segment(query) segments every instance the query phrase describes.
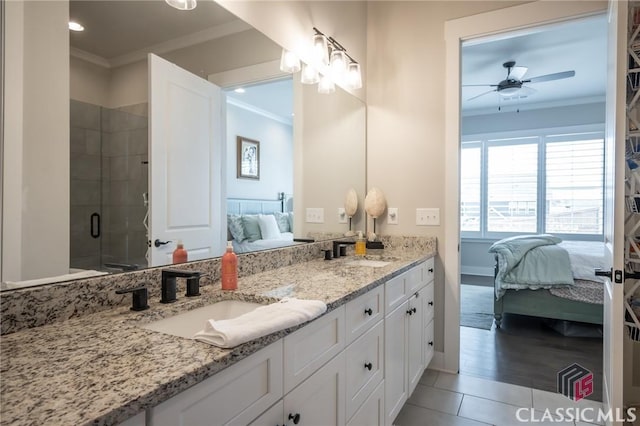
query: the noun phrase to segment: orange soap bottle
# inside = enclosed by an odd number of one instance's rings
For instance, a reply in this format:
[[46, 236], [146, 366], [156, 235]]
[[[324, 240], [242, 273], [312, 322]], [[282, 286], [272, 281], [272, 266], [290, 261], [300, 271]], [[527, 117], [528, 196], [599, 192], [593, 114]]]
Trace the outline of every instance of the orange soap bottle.
[[186, 249], [185, 250], [181, 240], [178, 240], [176, 249], [174, 251], [172, 256], [172, 260], [174, 264], [181, 263], [186, 263], [188, 260], [188, 253]]
[[222, 257], [221, 262], [222, 275], [221, 282], [222, 290], [236, 290], [238, 283], [238, 260], [237, 256], [233, 251], [232, 241], [228, 241], [226, 251]]

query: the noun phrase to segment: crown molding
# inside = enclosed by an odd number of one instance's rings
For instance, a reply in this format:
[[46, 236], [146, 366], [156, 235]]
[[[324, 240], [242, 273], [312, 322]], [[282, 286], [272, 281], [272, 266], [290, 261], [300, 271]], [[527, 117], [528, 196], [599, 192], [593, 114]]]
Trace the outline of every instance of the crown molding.
[[77, 58], [96, 65], [107, 68], [111, 68], [111, 64], [107, 59], [102, 57], [85, 51], [74, 47], [70, 47], [70, 56]]
[[234, 98], [229, 97], [227, 96], [226, 100], [229, 105], [232, 105], [265, 117], [284, 124], [291, 126], [293, 125], [292, 119], [283, 117], [257, 107]]

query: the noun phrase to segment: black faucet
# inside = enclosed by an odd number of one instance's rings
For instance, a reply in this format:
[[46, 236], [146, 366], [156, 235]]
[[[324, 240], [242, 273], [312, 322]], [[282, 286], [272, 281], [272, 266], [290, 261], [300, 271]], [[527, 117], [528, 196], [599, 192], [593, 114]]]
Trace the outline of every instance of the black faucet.
[[334, 240], [333, 243], [333, 257], [336, 258], [342, 255], [342, 256], [346, 255], [340, 252], [340, 246], [345, 245], [351, 245], [355, 244], [355, 241], [347, 240], [342, 241], [340, 240]]
[[186, 297], [200, 296], [199, 287], [199, 280], [202, 275], [199, 271], [189, 271], [174, 269], [163, 269], [161, 275], [161, 303], [172, 303], [176, 301], [176, 278], [186, 278]]

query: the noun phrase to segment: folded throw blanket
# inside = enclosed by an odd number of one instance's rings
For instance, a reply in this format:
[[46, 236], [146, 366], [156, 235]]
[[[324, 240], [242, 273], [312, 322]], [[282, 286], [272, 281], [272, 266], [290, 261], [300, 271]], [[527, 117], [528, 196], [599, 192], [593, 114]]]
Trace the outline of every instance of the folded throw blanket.
[[507, 289], [531, 289], [550, 288], [556, 286], [566, 286], [574, 284], [573, 276], [568, 251], [556, 245], [562, 240], [552, 235], [543, 234], [539, 235], [527, 235], [508, 238], [498, 241], [490, 247], [489, 252], [496, 253], [498, 260], [498, 272], [495, 279], [496, 289], [496, 297], [499, 299]]
[[223, 348], [230, 348], [271, 333], [301, 324], [317, 317], [326, 312], [327, 307], [324, 302], [316, 300], [305, 300], [293, 298], [284, 298], [278, 302], [257, 308], [252, 311], [232, 319], [216, 321], [211, 319], [206, 322], [205, 328], [194, 335], [194, 339]]

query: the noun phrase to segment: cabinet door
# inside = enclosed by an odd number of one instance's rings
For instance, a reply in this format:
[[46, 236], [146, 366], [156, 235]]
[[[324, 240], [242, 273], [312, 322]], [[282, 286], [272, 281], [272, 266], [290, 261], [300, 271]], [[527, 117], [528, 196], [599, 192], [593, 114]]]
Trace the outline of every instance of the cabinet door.
[[405, 279], [407, 275], [407, 271], [393, 278], [392, 278], [385, 283], [385, 295], [384, 299], [385, 305], [385, 314], [389, 314], [406, 301], [405, 283]]
[[349, 346], [346, 350], [346, 413], [348, 420], [352, 416], [369, 395], [377, 386], [383, 378], [384, 360], [384, 351], [383, 338], [384, 330], [382, 321], [379, 321], [375, 326]]
[[434, 315], [434, 283], [430, 282], [422, 291], [422, 298], [424, 314], [423, 320], [425, 325], [429, 323], [433, 319]]
[[407, 393], [408, 389], [406, 364], [407, 366], [407, 347], [406, 343], [407, 335], [407, 313], [408, 301], [406, 301], [385, 318], [384, 332], [385, 346], [385, 420], [387, 425], [392, 425], [395, 419], [408, 397]]
[[350, 344], [384, 317], [384, 286], [379, 286], [370, 291], [347, 303], [346, 308], [346, 325], [347, 335], [346, 345]]
[[284, 405], [282, 400], [281, 400], [266, 411], [256, 419], [249, 424], [252, 426], [283, 426], [287, 423], [284, 420]]
[[383, 380], [356, 412], [346, 425], [348, 426], [384, 426], [385, 422], [384, 411], [384, 382]]
[[432, 319], [425, 328], [424, 333], [424, 367], [427, 368], [434, 355], [434, 322]]
[[284, 419], [287, 425], [319, 425], [328, 426], [345, 424], [345, 354], [342, 352], [307, 379], [284, 398]]
[[345, 307], [341, 306], [284, 338], [284, 393], [288, 392], [303, 381], [329, 360], [345, 348]]
[[181, 426], [213, 424], [219, 425], [234, 424], [247, 424], [280, 399], [283, 394], [282, 375], [282, 341], [280, 340], [267, 347], [185, 391], [149, 410], [149, 424], [155, 426]]
[[422, 291], [411, 297], [408, 301], [408, 337], [407, 341], [408, 345], [408, 396], [410, 396], [418, 383], [424, 369], [423, 360], [424, 362], [424, 348], [423, 344], [424, 334], [423, 310], [422, 301], [423, 296]]
[[422, 288], [426, 284], [425, 277], [426, 271], [424, 267], [424, 263], [416, 266], [406, 272], [405, 288], [407, 294], [413, 294]]

